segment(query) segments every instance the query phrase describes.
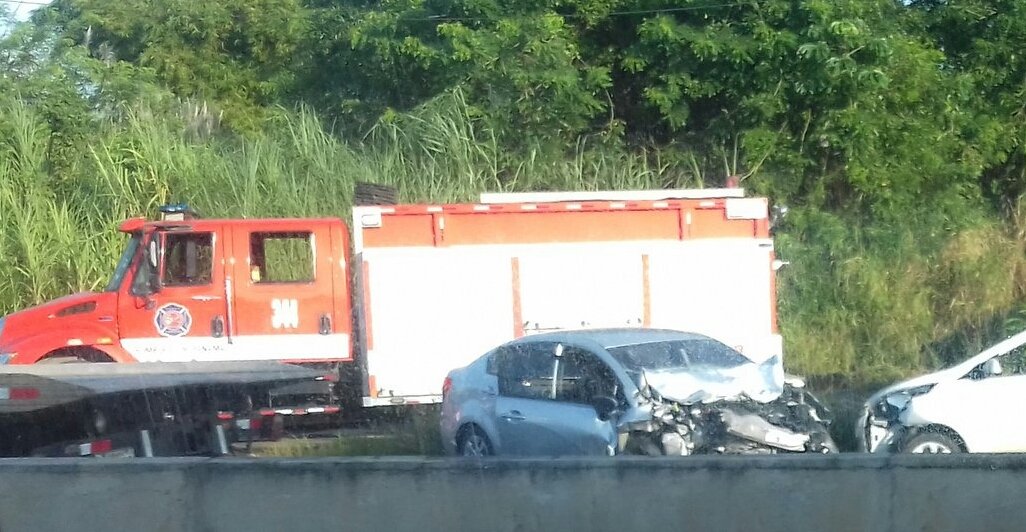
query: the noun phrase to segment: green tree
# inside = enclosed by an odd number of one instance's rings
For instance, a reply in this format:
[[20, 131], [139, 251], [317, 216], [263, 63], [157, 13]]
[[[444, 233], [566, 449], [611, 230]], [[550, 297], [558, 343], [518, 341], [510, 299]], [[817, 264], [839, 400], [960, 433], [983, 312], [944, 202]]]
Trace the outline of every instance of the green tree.
[[577, 28], [566, 15], [594, 10], [602, 1], [575, 1], [512, 2], [451, 0], [398, 0], [372, 4], [348, 1], [324, 2], [312, 7], [314, 26], [302, 95], [310, 97], [328, 112], [363, 125], [389, 110], [407, 110], [453, 87], [461, 86], [473, 105], [516, 140], [528, 136], [567, 139], [586, 130], [606, 109], [604, 90], [609, 84], [608, 67], [587, 62], [582, 56]]
[[925, 28], [925, 33], [945, 53], [944, 68], [964, 79], [959, 89], [967, 95], [974, 119], [964, 125], [963, 134], [987, 168], [981, 177], [985, 192], [1008, 205], [1026, 191], [1026, 56], [1021, 43], [1026, 42], [1026, 0], [916, 0], [909, 3], [915, 28]]
[[64, 165], [69, 159], [81, 156], [81, 143], [95, 128], [96, 121], [115, 118], [124, 108], [125, 103], [141, 98], [160, 99], [166, 94], [153, 84], [151, 73], [122, 62], [113, 61], [108, 57], [94, 57], [83, 48], [53, 32], [55, 11], [40, 8], [34, 14], [32, 23], [25, 22], [14, 25], [10, 33], [0, 40], [0, 104], [11, 104], [13, 99], [31, 105], [35, 113], [47, 122], [51, 131], [48, 140], [51, 164]]
[[251, 0], [227, 2], [171, 2], [155, 0], [129, 0], [114, 3], [100, 0], [57, 0], [54, 5], [60, 16], [56, 22], [65, 39], [81, 44], [93, 54], [112, 62], [121, 61], [152, 71], [163, 84], [179, 97], [212, 101], [224, 109], [226, 123], [243, 130], [255, 129], [265, 107], [276, 103], [292, 84], [294, 70], [290, 67], [307, 27], [306, 12], [297, 0]]
[[[708, 155], [716, 154], [723, 173], [753, 178], [747, 185], [785, 200], [838, 208], [854, 202], [909, 202], [932, 180], [941, 185], [972, 176], [972, 169], [957, 163], [962, 147], [957, 128], [963, 121], [957, 95], [950, 96], [951, 81], [938, 67], [943, 57], [928, 43], [902, 33], [898, 22], [902, 9], [887, 1], [768, 1], [709, 6], [699, 1], [639, 20], [631, 43], [621, 43], [624, 75], [617, 75], [617, 92], [637, 95], [650, 114], [640, 114], [644, 122], [628, 126], [666, 140], [682, 142]], [[656, 113], [660, 119], [654, 127], [650, 113]]]

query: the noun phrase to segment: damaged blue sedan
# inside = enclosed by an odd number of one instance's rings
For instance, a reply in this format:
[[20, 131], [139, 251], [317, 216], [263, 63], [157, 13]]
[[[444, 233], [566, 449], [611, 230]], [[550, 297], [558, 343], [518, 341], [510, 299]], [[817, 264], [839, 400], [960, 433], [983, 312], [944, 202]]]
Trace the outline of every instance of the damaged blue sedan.
[[640, 454], [645, 455], [828, 453], [838, 451], [828, 432], [829, 414], [798, 379], [786, 377], [779, 359], [756, 363], [732, 348], [706, 335], [670, 330], [628, 328], [566, 331], [527, 336], [499, 346], [465, 367], [451, 371], [444, 381], [441, 432], [447, 453], [466, 456], [513, 455], [539, 456]]

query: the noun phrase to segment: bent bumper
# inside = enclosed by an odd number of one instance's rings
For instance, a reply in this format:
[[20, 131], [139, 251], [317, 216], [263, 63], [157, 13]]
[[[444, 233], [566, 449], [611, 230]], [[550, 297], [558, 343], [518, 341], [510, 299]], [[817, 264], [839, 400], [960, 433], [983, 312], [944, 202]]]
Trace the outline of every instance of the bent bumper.
[[906, 428], [896, 422], [890, 423], [876, 419], [871, 415], [868, 407], [864, 407], [856, 423], [855, 430], [855, 436], [857, 444], [857, 450], [860, 452], [879, 453], [896, 452]]

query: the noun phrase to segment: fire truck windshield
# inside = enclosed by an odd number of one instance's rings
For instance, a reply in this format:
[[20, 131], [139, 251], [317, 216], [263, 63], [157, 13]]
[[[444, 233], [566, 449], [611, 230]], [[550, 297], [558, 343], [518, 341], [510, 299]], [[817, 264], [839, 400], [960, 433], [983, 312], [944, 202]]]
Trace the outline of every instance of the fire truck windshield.
[[118, 290], [132, 261], [136, 254], [142, 237], [140, 232], [133, 233], [118, 262], [113, 276], [104, 290], [110, 292]]

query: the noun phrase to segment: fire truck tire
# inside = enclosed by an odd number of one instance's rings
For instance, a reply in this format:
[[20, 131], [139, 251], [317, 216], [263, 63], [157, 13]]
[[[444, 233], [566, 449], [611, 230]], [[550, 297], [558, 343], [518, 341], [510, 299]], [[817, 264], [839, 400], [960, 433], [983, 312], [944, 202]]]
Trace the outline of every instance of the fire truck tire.
[[74, 356], [49, 356], [40, 360], [35, 364], [42, 364], [49, 365], [79, 363], [89, 363], [85, 360]]
[[43, 358], [36, 362], [38, 364], [57, 364], [80, 363], [107, 362], [114, 362], [109, 356], [101, 351], [90, 348], [66, 348], [59, 349], [48, 354]]

